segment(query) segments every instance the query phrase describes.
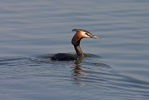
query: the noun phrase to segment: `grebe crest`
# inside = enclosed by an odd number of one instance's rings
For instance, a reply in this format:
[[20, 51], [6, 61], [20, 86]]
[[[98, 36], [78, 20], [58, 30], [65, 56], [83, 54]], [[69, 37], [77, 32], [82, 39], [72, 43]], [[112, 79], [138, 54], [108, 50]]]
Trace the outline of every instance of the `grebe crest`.
[[69, 54], [63, 53], [59, 53], [55, 55], [52, 57], [51, 56], [51, 60], [66, 61], [73, 60], [77, 60], [77, 58], [80, 58], [84, 56], [80, 46], [80, 42], [82, 38], [87, 38], [100, 39], [100, 38], [92, 34], [88, 31], [83, 29], [74, 29], [71, 31], [76, 31], [76, 32], [73, 37], [71, 41], [71, 42], [74, 46], [77, 56], [76, 56]]

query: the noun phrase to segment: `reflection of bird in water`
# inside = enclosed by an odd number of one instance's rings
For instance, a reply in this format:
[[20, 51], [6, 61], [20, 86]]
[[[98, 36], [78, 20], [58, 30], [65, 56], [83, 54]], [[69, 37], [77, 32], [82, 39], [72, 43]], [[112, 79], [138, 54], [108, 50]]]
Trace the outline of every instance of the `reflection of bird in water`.
[[[88, 74], [82, 71], [80, 63], [82, 62], [82, 59], [78, 60], [77, 59], [74, 63], [73, 71], [72, 78], [73, 76], [72, 80], [73, 78], [73, 83], [76, 84], [83, 86], [87, 84], [84, 82], [86, 80], [82, 78], [85, 77], [88, 75]], [[84, 81], [83, 82], [83, 80], [84, 80]]]
[[89, 38], [100, 39], [96, 36], [92, 35], [89, 31], [81, 29], [74, 29], [71, 31], [76, 31], [76, 33], [73, 37], [71, 42], [74, 46], [77, 56], [70, 54], [65, 53], [61, 53], [55, 54], [55, 55], [51, 57], [51, 60], [66, 61], [73, 60], [77, 60], [75, 59], [80, 58], [84, 56], [82, 51], [80, 47], [80, 42], [82, 38]]
[[82, 59], [78, 60], [77, 59], [74, 63], [74, 65], [75, 65], [73, 70], [74, 72], [74, 76], [78, 76], [81, 75], [81, 74], [80, 70], [81, 72], [81, 67], [80, 63], [82, 62]]

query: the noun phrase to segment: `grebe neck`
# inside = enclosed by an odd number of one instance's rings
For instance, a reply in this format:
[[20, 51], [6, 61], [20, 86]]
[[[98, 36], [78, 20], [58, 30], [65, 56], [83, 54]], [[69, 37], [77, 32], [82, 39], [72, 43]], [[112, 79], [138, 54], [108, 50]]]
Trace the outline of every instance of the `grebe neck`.
[[78, 57], [83, 57], [84, 56], [82, 51], [80, 45], [74, 45], [74, 47]]

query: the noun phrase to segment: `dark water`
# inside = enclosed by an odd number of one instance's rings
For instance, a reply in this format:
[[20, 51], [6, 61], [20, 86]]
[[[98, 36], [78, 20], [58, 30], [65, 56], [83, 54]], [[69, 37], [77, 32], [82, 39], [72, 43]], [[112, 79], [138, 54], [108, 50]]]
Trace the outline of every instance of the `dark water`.
[[[12, 0], [14, 1], [1, 0], [0, 3], [0, 73], [0, 99], [3, 100], [75, 100], [149, 100], [149, 0], [95, 0], [69, 1], [65, 0], [61, 1], [35, 0]], [[44, 55], [47, 56], [52, 54], [64, 52], [65, 53], [75, 53], [74, 49], [70, 42], [74, 32], [70, 32], [74, 28], [80, 28], [85, 29], [102, 38], [101, 40], [86, 39], [82, 40], [81, 45], [83, 52], [89, 56], [81, 61], [80, 62], [74, 61], [67, 61], [61, 62], [57, 61], [53, 61], [39, 57]]]

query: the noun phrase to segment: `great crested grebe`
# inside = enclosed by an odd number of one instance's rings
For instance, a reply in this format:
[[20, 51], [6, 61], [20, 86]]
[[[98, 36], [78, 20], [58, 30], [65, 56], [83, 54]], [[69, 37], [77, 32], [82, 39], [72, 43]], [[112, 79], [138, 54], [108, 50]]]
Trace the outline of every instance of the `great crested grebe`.
[[73, 37], [71, 41], [71, 42], [74, 46], [77, 56], [71, 55], [73, 54], [62, 53], [58, 53], [51, 57], [51, 60], [66, 61], [73, 60], [77, 60], [77, 58], [82, 58], [84, 56], [82, 51], [80, 47], [80, 42], [82, 38], [90, 38], [99, 39], [99, 37], [95, 36], [88, 31], [83, 29], [74, 29], [71, 31], [76, 31], [76, 33]]

